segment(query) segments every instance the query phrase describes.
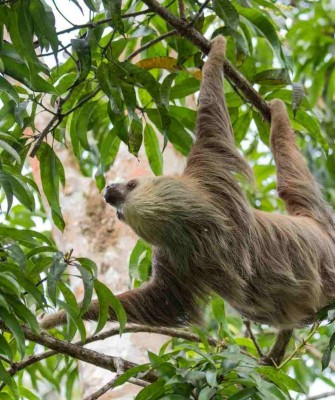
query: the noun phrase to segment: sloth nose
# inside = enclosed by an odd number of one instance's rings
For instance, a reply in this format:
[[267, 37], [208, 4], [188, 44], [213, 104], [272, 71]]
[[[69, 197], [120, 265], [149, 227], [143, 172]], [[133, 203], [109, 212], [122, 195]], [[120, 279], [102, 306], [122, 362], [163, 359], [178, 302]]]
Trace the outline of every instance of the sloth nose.
[[104, 194], [104, 198], [106, 202], [115, 207], [117, 207], [121, 205], [124, 201], [124, 192], [122, 189], [122, 184], [113, 183], [108, 185], [105, 189]]

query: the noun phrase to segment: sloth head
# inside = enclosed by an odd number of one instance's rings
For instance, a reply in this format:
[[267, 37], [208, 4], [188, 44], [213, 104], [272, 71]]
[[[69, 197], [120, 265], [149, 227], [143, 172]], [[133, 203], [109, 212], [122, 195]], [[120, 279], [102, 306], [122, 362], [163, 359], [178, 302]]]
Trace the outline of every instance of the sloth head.
[[176, 245], [176, 242], [182, 242], [195, 235], [205, 233], [208, 228], [217, 222], [218, 213], [197, 185], [189, 179], [163, 176], [159, 177], [134, 179], [126, 183], [117, 183], [107, 186], [104, 196], [107, 203], [116, 208], [118, 218], [128, 224], [141, 238], [154, 245]]

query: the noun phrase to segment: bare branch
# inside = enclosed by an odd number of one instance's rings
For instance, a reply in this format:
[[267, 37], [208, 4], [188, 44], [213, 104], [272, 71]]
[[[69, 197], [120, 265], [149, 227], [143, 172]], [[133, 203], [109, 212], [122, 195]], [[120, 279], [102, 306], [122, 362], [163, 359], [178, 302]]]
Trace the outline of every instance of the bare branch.
[[180, 19], [187, 21], [186, 20], [185, 9], [184, 0], [178, 0], [179, 15]]
[[84, 398], [84, 400], [95, 400], [99, 398], [101, 396], [108, 391], [113, 388], [115, 383], [119, 377], [118, 373], [113, 379], [108, 382], [98, 390], [90, 395]]
[[207, 6], [211, 0], [206, 0], [201, 6], [198, 11], [197, 13], [189, 24], [189, 27], [193, 26], [198, 19], [199, 19], [202, 14], [204, 10]]
[[264, 357], [264, 353], [263, 353], [251, 328], [251, 322], [246, 320], [245, 322], [244, 320], [245, 327], [246, 325], [247, 332], [250, 338], [254, 344], [255, 347], [260, 357]]
[[176, 30], [172, 30], [152, 40], [130, 54], [125, 60], [125, 61], [129, 61], [137, 55], [143, 51], [154, 45], [159, 42], [167, 38], [176, 34], [177, 34], [177, 31]]
[[318, 395], [307, 397], [306, 400], [318, 400], [330, 397], [335, 396], [335, 391], [330, 391], [332, 392], [326, 392]]

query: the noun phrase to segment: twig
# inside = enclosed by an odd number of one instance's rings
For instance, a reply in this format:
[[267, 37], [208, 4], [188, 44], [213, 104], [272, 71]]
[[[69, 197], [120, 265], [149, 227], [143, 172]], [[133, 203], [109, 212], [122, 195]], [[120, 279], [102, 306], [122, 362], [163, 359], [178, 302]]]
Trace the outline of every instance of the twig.
[[118, 373], [112, 380], [108, 382], [98, 390], [95, 392], [84, 398], [84, 400], [95, 400], [97, 399], [109, 390], [112, 389], [115, 383], [119, 377]]
[[259, 356], [262, 357], [264, 357], [264, 354], [260, 347], [258, 342], [251, 328], [251, 322], [247, 320], [245, 320], [244, 323], [246, 327], [247, 331], [247, 332], [255, 347]]
[[91, 93], [82, 99], [72, 108], [66, 112], [61, 114], [62, 119], [63, 118], [66, 117], [79, 108], [89, 100], [95, 96], [101, 89], [99, 86], [98, 87], [94, 89]]
[[[188, 23], [180, 19], [171, 13], [164, 7], [159, 4], [156, 0], [143, 0], [144, 3], [154, 12], [160, 16], [173, 27], [183, 36], [189, 39], [189, 40], [206, 54], [208, 54], [210, 50], [210, 42], [206, 39], [194, 28], [189, 26]], [[252, 86], [246, 78], [233, 66], [229, 60], [225, 59], [224, 64], [224, 71], [227, 76], [244, 95], [246, 99], [252, 103], [259, 111], [262, 115], [264, 119], [270, 122], [271, 118], [270, 108], [265, 101]]]
[[312, 396], [307, 397], [305, 400], [318, 400], [333, 396], [335, 396], [335, 391], [330, 391], [332, 392], [326, 392], [318, 395]]
[[284, 366], [302, 349], [313, 336], [316, 332], [319, 327], [320, 323], [321, 322], [318, 322], [313, 325], [313, 326], [310, 333], [309, 334], [304, 340], [303, 338], [301, 342], [290, 355], [278, 366], [278, 369], [280, 369]]
[[70, 24], [70, 25], [74, 26], [76, 25], [72, 23], [60, 10], [57, 5], [56, 1], [54, 0], [52, 0], [52, 2], [54, 6], [58, 13], [62, 16], [64, 20]]
[[0, 356], [0, 360], [5, 361], [3, 362], [10, 364], [8, 365], [12, 365], [12, 362], [7, 358], [1, 355]]
[[30, 155], [31, 157], [35, 157], [36, 154], [44, 139], [48, 134], [48, 133], [54, 129], [59, 122], [59, 115], [57, 114], [55, 114], [41, 133], [38, 137], [31, 151]]
[[202, 14], [204, 10], [207, 6], [211, 0], [206, 0], [201, 6], [198, 11], [197, 13], [189, 24], [188, 26], [190, 27], [194, 25], [197, 20], [199, 19]]
[[[100, 25], [108, 23], [112, 21], [112, 18], [106, 18], [98, 21], [85, 23], [86, 24], [81, 24], [75, 25], [71, 27], [57, 32], [57, 35], [61, 35], [63, 34], [73, 32], [71, 31], [87, 28], [92, 28], [92, 29]], [[141, 11], [130, 13], [124, 14], [120, 17], [122, 18], [130, 18], [146, 14], [152, 12], [150, 9], [146, 9]]]
[[137, 55], [141, 53], [143, 51], [154, 45], [159, 42], [165, 39], [178, 33], [176, 30], [172, 30], [150, 41], [129, 55], [125, 60], [125, 61], [129, 61]]
[[180, 19], [187, 21], [186, 20], [185, 9], [184, 0], [178, 0], [179, 15]]

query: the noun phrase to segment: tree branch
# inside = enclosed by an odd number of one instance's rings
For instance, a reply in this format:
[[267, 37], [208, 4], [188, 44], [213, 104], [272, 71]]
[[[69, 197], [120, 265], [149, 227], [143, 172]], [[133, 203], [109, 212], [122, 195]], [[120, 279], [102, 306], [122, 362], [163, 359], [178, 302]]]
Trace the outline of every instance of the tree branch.
[[[140, 325], [129, 323], [125, 325], [124, 333], [138, 333], [143, 332], [161, 334], [166, 336], [179, 338], [195, 342], [201, 342], [201, 340], [197, 334], [176, 328], [154, 327], [146, 325]], [[20, 362], [10, 363], [11, 367], [7, 371], [11, 376], [28, 367], [49, 357], [53, 356], [62, 352], [46, 344], [45, 347], [52, 348], [54, 349], [28, 357]], [[118, 324], [110, 329], [100, 333], [88, 337], [84, 343], [79, 341], [69, 344], [74, 346], [83, 346], [90, 343], [103, 340], [113, 336], [119, 335], [120, 332]], [[227, 348], [229, 346], [225, 343], [221, 343], [211, 337], [207, 337], [207, 340], [210, 345], [215, 347], [219, 345], [223, 348]], [[145, 380], [133, 378], [127, 381], [140, 386], [145, 385]], [[245, 351], [241, 350], [242, 353], [257, 360], [257, 358]], [[8, 330], [3, 323], [0, 322], [0, 328]], [[6, 385], [1, 383], [0, 390]], [[90, 359], [85, 361], [91, 363]], [[53, 338], [52, 336], [48, 335], [48, 337]], [[26, 336], [30, 340], [34, 341], [36, 340], [30, 339]], [[71, 354], [67, 353], [62, 353], [65, 354]]]
[[318, 400], [326, 398], [333, 396], [335, 396], [335, 391], [330, 391], [332, 392], [326, 392], [318, 395], [307, 397], [306, 400]]
[[[45, 332], [38, 334], [34, 332], [29, 328], [25, 326], [21, 326], [26, 339], [42, 345], [59, 353], [70, 356], [77, 359], [104, 369], [114, 372], [118, 372], [121, 364], [123, 370], [125, 371], [136, 366], [136, 364], [118, 357], [109, 356], [86, 348], [81, 345], [70, 343], [57, 339]], [[153, 382], [157, 379], [157, 375], [153, 372], [149, 372], [141, 379], [149, 382]], [[4, 323], [0, 321], [0, 329], [10, 332]], [[4, 387], [2, 383], [0, 390]]]
[[167, 38], [176, 34], [177, 32], [176, 30], [172, 30], [150, 41], [141, 47], [136, 50], [128, 56], [125, 60], [125, 61], [129, 61], [144, 50]]
[[[150, 9], [161, 17], [179, 32], [180, 34], [188, 39], [196, 46], [206, 54], [208, 54], [210, 49], [210, 42], [206, 39], [194, 28], [185, 21], [177, 17], [171, 13], [165, 8], [160, 5], [156, 0], [142, 0]], [[224, 66], [224, 71], [227, 76], [233, 83], [243, 94], [245, 98], [257, 108], [265, 120], [270, 122], [271, 120], [270, 108], [265, 101], [252, 86], [246, 78], [233, 66], [229, 60], [225, 59]]]
[[246, 327], [247, 332], [249, 336], [252, 341], [253, 342], [258, 354], [260, 357], [264, 357], [264, 354], [261, 348], [260, 347], [258, 342], [251, 328], [251, 322], [247, 320], [245, 320], [244, 323]]

